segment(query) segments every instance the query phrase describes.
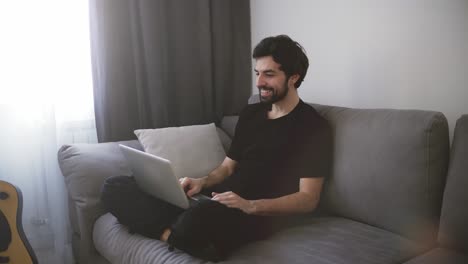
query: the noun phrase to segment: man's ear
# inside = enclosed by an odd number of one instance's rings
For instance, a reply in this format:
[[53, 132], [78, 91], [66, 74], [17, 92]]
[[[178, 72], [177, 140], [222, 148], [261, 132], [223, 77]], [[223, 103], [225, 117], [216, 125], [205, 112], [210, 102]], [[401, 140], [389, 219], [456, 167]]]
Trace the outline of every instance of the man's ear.
[[295, 83], [299, 80], [300, 76], [299, 74], [293, 74], [295, 75], [291, 75], [289, 78], [289, 82], [291, 82], [291, 83], [295, 88]]

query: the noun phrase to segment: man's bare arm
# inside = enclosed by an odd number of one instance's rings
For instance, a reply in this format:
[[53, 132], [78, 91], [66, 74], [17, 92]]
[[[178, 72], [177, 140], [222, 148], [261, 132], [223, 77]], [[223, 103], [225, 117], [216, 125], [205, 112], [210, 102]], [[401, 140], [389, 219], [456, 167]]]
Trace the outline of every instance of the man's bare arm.
[[319, 201], [323, 183], [323, 177], [319, 178], [300, 178], [300, 184], [299, 191], [295, 193], [277, 198], [273, 199], [246, 200], [232, 192], [227, 192], [219, 194], [214, 194], [213, 199], [222, 203], [229, 207], [238, 208], [245, 212], [245, 213], [257, 215], [287, 215], [311, 212], [317, 207]]
[[208, 175], [202, 178], [204, 182], [203, 183], [203, 188], [211, 187], [222, 182], [223, 181], [228, 177], [233, 174], [234, 171], [237, 164], [238, 163], [234, 160], [233, 160], [228, 157], [226, 157], [220, 166], [219, 166]]
[[234, 172], [237, 162], [233, 160], [228, 157], [226, 157], [220, 165], [206, 176], [198, 179], [188, 178], [184, 178], [180, 179], [182, 186], [186, 192], [189, 197], [200, 192], [204, 188], [210, 187], [222, 182]]

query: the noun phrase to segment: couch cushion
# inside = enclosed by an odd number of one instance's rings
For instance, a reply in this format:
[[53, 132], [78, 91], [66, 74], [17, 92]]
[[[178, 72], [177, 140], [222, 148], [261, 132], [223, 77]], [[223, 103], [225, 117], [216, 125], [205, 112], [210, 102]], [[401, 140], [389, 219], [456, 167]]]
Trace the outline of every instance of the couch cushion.
[[390, 232], [351, 220], [343, 218], [329, 217], [318, 217], [310, 220], [308, 224], [286, 229], [274, 235], [267, 240], [255, 242], [239, 249], [228, 259], [227, 263], [302, 263], [307, 264], [311, 263], [318, 264], [324, 263], [328, 264], [371, 263], [399, 263], [422, 252], [425, 248], [410, 240]]
[[220, 124], [220, 126], [231, 138], [234, 137], [235, 132], [235, 128], [238, 121], [239, 116], [224, 116]]
[[322, 206], [332, 213], [383, 228], [421, 242], [435, 243], [443, 190], [448, 164], [449, 141], [447, 120], [442, 113], [416, 110], [364, 109], [354, 109], [328, 106], [314, 105], [321, 115], [328, 119], [334, 131], [334, 150], [332, 174], [325, 186], [322, 202]]
[[468, 263], [468, 256], [458, 252], [447, 249], [441, 248], [436, 248], [420, 256], [414, 258], [404, 263], [405, 264], [464, 264]]
[[[254, 242], [243, 247], [233, 253], [224, 263], [302, 263], [307, 264], [312, 263], [316, 264], [327, 263], [342, 264], [355, 263], [399, 263], [424, 251], [424, 248], [409, 240], [390, 232], [347, 219], [330, 217], [313, 218], [307, 225], [295, 227], [281, 231], [267, 240]], [[192, 257], [180, 251], [176, 250], [175, 254], [168, 252], [166, 244], [159, 241], [146, 238], [136, 234], [129, 234], [127, 229], [118, 223], [113, 215], [107, 214], [100, 217], [96, 223], [94, 231], [94, 240], [97, 248], [102, 255], [112, 262], [118, 260], [124, 263], [205, 263], [204, 261]]]
[[466, 204], [468, 200], [468, 194], [467, 190], [468, 182], [468, 115], [465, 115], [458, 119], [455, 128], [451, 152], [450, 164], [444, 196], [443, 202], [439, 235], [439, 243], [444, 246], [461, 250], [468, 254], [468, 208]]
[[227, 152], [229, 150], [231, 143], [231, 137], [226, 134], [221, 128], [217, 127], [216, 130], [217, 128], [218, 135], [220, 139], [223, 146], [225, 152]]

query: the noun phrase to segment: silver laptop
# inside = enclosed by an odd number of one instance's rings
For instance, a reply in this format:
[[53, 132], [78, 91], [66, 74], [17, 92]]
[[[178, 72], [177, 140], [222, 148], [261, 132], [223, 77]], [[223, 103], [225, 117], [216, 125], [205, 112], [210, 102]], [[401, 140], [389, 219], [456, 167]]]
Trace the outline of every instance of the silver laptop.
[[203, 194], [198, 194], [188, 198], [179, 182], [179, 177], [176, 176], [169, 160], [126, 146], [119, 144], [120, 148], [127, 160], [131, 168], [137, 184], [144, 192], [155, 197], [163, 200], [181, 208], [186, 209], [202, 199], [211, 199]]

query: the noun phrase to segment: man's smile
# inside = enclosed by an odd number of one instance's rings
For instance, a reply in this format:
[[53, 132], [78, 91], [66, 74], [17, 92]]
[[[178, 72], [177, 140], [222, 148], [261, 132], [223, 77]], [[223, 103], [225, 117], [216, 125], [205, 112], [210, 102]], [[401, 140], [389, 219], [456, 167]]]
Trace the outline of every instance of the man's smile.
[[269, 88], [260, 88], [260, 93], [262, 97], [267, 97], [272, 95], [273, 93], [273, 89]]

